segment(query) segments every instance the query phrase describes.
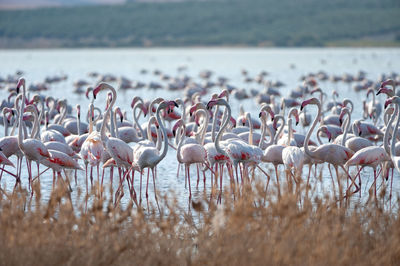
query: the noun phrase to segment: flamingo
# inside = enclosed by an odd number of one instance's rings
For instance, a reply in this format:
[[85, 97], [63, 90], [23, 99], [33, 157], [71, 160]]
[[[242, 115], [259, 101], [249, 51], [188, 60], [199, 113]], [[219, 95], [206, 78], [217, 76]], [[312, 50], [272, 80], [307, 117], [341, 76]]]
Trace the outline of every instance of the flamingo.
[[356, 187], [356, 192], [360, 188], [355, 184], [353, 180], [344, 167], [344, 164], [353, 156], [354, 152], [347, 148], [337, 144], [332, 144], [330, 143], [322, 145], [313, 150], [309, 150], [308, 140], [310, 139], [312, 132], [316, 126], [321, 116], [321, 105], [320, 101], [316, 98], [311, 98], [311, 99], [303, 101], [301, 105], [301, 110], [306, 106], [310, 104], [317, 106], [318, 112], [310, 128], [307, 133], [305, 142], [304, 143], [304, 152], [312, 158], [323, 161], [329, 163], [333, 165], [336, 171], [337, 179], [340, 192], [341, 190], [340, 179], [338, 171], [338, 167], [341, 167], [346, 173]]
[[[18, 137], [16, 136], [8, 136], [7, 133], [7, 126], [5, 126], [5, 136], [1, 138], [0, 139], [0, 149], [4, 155], [8, 158], [14, 154], [17, 158], [17, 168], [16, 181], [19, 182], [20, 180], [20, 176], [22, 165], [22, 159], [24, 155], [18, 145]], [[3, 115], [5, 115], [6, 108], [4, 108], [3, 111]], [[3, 116], [4, 120], [7, 120], [6, 116]], [[13, 113], [15, 112], [11, 109], [9, 110]], [[16, 121], [14, 121], [14, 126], [15, 128]], [[2, 171], [3, 172], [4, 171], [4, 167], [3, 166]], [[4, 125], [7, 125], [6, 121]], [[0, 176], [2, 175], [1, 173]]]
[[[168, 149], [168, 142], [167, 133], [163, 123], [161, 119], [160, 114], [161, 110], [166, 110], [167, 112], [174, 107], [178, 107], [177, 103], [173, 101], [162, 101], [157, 108], [156, 112], [156, 116], [157, 122], [161, 129], [164, 143], [162, 153], [161, 151], [161, 155], [159, 151], [156, 147], [143, 147], [137, 150], [135, 154], [134, 162], [132, 162], [132, 166], [137, 167], [141, 173], [144, 168], [151, 168], [153, 178], [153, 182], [155, 198], [158, 205], [157, 196], [155, 182], [155, 176], [154, 169], [162, 159], [166, 156]], [[146, 191], [146, 197], [148, 200], [148, 184], [149, 178], [147, 178]]]
[[[385, 103], [385, 107], [389, 105], [390, 103], [394, 103], [395, 105], [395, 112], [394, 114], [390, 120], [388, 126], [390, 127], [394, 117], [396, 116], [397, 119], [394, 128], [393, 136], [396, 136], [398, 132], [398, 128], [400, 123], [400, 111], [399, 113], [400, 105], [400, 99], [398, 96], [394, 96], [394, 97], [387, 99]], [[394, 166], [399, 173], [400, 171], [400, 156], [397, 155], [396, 150], [396, 138], [392, 137], [390, 148], [390, 153], [389, 153], [392, 163], [393, 161]], [[392, 176], [392, 180], [393, 182], [393, 178]]]
[[[115, 161], [119, 168], [124, 168], [127, 170], [124, 175], [124, 177], [129, 175], [133, 161], [133, 149], [127, 144], [123, 141], [117, 138], [110, 136], [111, 137], [106, 136], [106, 124], [111, 115], [111, 111], [115, 103], [117, 97], [116, 90], [112, 86], [107, 83], [101, 82], [93, 91], [94, 100], [100, 91], [106, 90], [110, 90], [112, 94], [111, 102], [107, 108], [101, 127], [100, 132], [100, 139], [103, 145], [103, 146]], [[131, 194], [133, 200], [137, 205], [136, 198], [136, 193], [133, 187], [133, 180], [132, 182], [132, 187], [130, 187]], [[123, 187], [122, 186], [123, 179], [120, 172], [120, 184], [119, 188]], [[119, 190], [116, 191], [119, 192]]]
[[182, 137], [180, 139], [178, 146], [177, 152], [177, 156], [178, 162], [185, 165], [185, 179], [187, 178], [189, 185], [189, 198], [191, 198], [190, 172], [190, 165], [196, 163], [205, 163], [206, 157], [206, 151], [204, 147], [200, 144], [195, 143], [191, 143], [183, 144], [184, 142], [186, 129], [182, 119], [178, 123], [183, 127], [182, 133]]
[[36, 139], [29, 138], [27, 139], [23, 139], [22, 132], [23, 128], [22, 123], [23, 125], [23, 116], [26, 97], [26, 93], [25, 80], [24, 78], [20, 78], [17, 87], [17, 91], [22, 85], [23, 91], [23, 98], [22, 103], [20, 109], [19, 117], [18, 134], [18, 145], [21, 150], [25, 156], [27, 160], [29, 179], [29, 185], [31, 188], [32, 175], [31, 162], [34, 161], [37, 163], [38, 175], [40, 174], [39, 169], [39, 163], [46, 158], [51, 157], [45, 145], [40, 141]]
[[[351, 113], [350, 111], [347, 107], [342, 109], [340, 116], [341, 122], [343, 118], [346, 113], [348, 117], [346, 118], [345, 125], [345, 131], [341, 139], [340, 145], [345, 146], [350, 149], [356, 152], [364, 148], [369, 147], [373, 145], [372, 142], [367, 139], [353, 135], [352, 137], [347, 139], [347, 136], [351, 119]], [[335, 138], [335, 142], [339, 144], [336, 140], [338, 138]]]
[[[238, 181], [238, 176], [237, 167], [239, 163], [242, 163], [244, 172], [247, 177], [247, 172], [246, 163], [251, 163], [258, 160], [261, 160], [261, 155], [250, 145], [240, 139], [230, 139], [224, 142], [222, 148], [220, 145], [220, 139], [223, 132], [227, 127], [231, 117], [231, 109], [229, 105], [226, 100], [222, 99], [218, 99], [209, 101], [207, 105], [207, 109], [211, 109], [214, 105], [221, 105], [226, 106], [227, 114], [224, 118], [223, 124], [216, 138], [215, 145], [217, 152], [229, 157], [235, 169], [237, 179]], [[221, 200], [221, 193], [219, 198]], [[243, 175], [242, 180], [243, 182]]]

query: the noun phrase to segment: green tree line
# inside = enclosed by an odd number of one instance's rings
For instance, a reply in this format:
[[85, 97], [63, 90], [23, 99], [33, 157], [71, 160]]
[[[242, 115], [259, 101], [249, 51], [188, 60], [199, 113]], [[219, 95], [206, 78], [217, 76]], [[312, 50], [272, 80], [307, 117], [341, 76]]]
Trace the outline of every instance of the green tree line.
[[398, 42], [400, 31], [400, 0], [332, 0], [328, 1], [312, 0], [295, 1], [291, 0], [217, 0], [213, 1], [194, 1], [159, 3], [138, 3], [131, 1], [123, 5], [66, 7], [60, 8], [45, 8], [29, 10], [0, 10], [0, 39], [20, 39], [27, 42], [39, 38], [58, 40], [58, 45], [69, 47], [135, 46], [195, 46], [199, 45], [210, 46], [229, 45], [242, 46], [324, 46], [331, 42], [343, 40], [357, 40], [367, 37], [386, 35], [393, 35], [393, 41]]

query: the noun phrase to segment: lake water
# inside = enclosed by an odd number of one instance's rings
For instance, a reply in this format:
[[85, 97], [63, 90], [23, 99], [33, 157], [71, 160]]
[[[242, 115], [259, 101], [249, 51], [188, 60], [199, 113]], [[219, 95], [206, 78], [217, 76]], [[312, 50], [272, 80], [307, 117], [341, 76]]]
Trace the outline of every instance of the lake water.
[[[66, 98], [71, 106], [80, 103], [84, 112], [86, 112], [89, 101], [84, 97], [72, 93], [74, 80], [83, 79], [95, 83], [96, 80], [87, 76], [88, 72], [94, 71], [104, 74], [108, 73], [147, 83], [152, 81], [163, 82], [151, 72], [156, 69], [171, 76], [185, 74], [200, 82], [199, 72], [208, 69], [214, 71], [213, 80], [220, 76], [228, 77], [230, 84], [239, 88], [252, 89], [263, 89], [262, 85], [255, 83], [245, 83], [240, 70], [246, 69], [251, 77], [265, 70], [270, 74], [265, 79], [283, 81], [286, 85], [279, 90], [283, 96], [302, 83], [299, 79], [302, 75], [322, 70], [329, 74], [340, 75], [346, 73], [355, 74], [361, 70], [366, 72], [369, 79], [377, 80], [381, 74], [400, 71], [400, 49], [394, 48], [377, 49], [373, 48], [306, 48], [302, 49], [296, 48], [279, 49], [249, 48], [165, 48], [161, 49], [65, 49], [43, 50], [0, 50], [0, 76], [4, 77], [8, 74], [13, 74], [17, 70], [23, 70], [27, 83], [42, 81], [48, 76], [64, 74], [69, 75], [67, 80], [50, 86], [50, 90], [42, 93], [55, 97]], [[158, 165], [157, 189], [163, 193], [174, 192], [182, 203], [187, 201], [189, 192], [185, 187], [183, 171], [177, 179], [176, 173], [177, 167], [176, 152], [170, 148], [167, 157]], [[152, 99], [160, 96], [169, 99], [175, 99], [182, 96], [182, 91], [152, 90], [146, 88], [137, 90], [119, 91], [116, 105], [127, 111], [131, 120], [130, 103], [135, 95], [148, 99]], [[349, 98], [356, 102], [353, 119], [361, 118], [361, 100], [365, 98], [365, 92], [356, 93], [348, 84], [341, 82], [335, 84], [321, 81], [320, 86], [330, 95], [330, 90], [337, 89], [340, 99]], [[252, 113], [253, 117], [258, 117], [259, 107], [252, 98], [241, 102], [232, 99], [233, 116], [237, 116], [240, 104], [244, 105], [246, 110]], [[48, 171], [41, 178], [43, 199], [49, 198], [53, 175]], [[363, 175], [367, 181], [363, 182], [363, 194], [368, 194], [368, 190], [373, 178], [372, 171], [366, 170]], [[331, 182], [329, 172], [325, 169], [321, 186], [326, 190], [330, 190]], [[4, 175], [1, 186], [11, 189], [14, 184], [14, 178]], [[202, 185], [195, 189], [195, 177], [192, 181], [194, 197], [200, 197], [203, 190]], [[399, 176], [396, 172], [394, 183], [394, 193], [400, 192]], [[78, 185], [84, 189], [84, 172], [79, 172]], [[104, 98], [99, 98], [94, 104], [104, 108]], [[176, 69], [184, 65], [187, 69], [181, 73]], [[208, 93], [219, 92], [220, 88], [214, 87]], [[207, 178], [206, 190], [210, 191], [210, 179]], [[138, 188], [138, 175], [136, 174], [134, 187]], [[150, 71], [144, 75], [139, 72], [142, 68]], [[125, 193], [124, 204], [129, 200], [128, 193]], [[262, 165], [266, 169], [273, 169], [272, 165]], [[3, 91], [1, 99], [7, 98], [7, 93]], [[23, 178], [23, 186], [27, 186], [27, 179]], [[73, 195], [77, 192], [72, 182]], [[153, 198], [152, 185], [149, 197]], [[196, 176], [194, 166], [191, 176]], [[383, 102], [384, 96], [376, 98]], [[4, 134], [1, 129], [0, 137]], [[301, 128], [296, 129], [303, 132]]]

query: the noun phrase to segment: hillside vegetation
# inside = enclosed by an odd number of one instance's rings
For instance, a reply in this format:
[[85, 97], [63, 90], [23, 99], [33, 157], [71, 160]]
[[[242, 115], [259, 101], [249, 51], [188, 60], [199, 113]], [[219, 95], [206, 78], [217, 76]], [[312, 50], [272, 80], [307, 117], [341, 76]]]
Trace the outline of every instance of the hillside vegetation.
[[235, 46], [320, 46], [354, 42], [364, 44], [384, 45], [389, 44], [399, 45], [400, 41], [400, 0], [332, 0], [328, 1], [310, 0], [295, 1], [291, 0], [249, 0], [245, 1], [233, 0], [220, 0], [218, 1], [194, 1], [159, 3], [141, 3], [129, 2], [124, 5], [102, 6], [87, 6], [56, 8], [45, 8], [29, 10], [0, 11], [0, 47], [36, 47], [40, 46], [75, 47], [140, 46], [218, 46], [222, 45]]

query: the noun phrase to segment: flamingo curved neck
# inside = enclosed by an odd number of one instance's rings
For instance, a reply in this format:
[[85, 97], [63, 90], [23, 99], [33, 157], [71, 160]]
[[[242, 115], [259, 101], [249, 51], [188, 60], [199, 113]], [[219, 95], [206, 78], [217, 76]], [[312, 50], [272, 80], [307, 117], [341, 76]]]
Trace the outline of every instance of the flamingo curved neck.
[[197, 111], [198, 114], [204, 117], [200, 132], [199, 134], [200, 134], [199, 142], [202, 146], [204, 143], [205, 135], [208, 127], [209, 121], [209, 117], [208, 112], [204, 107], [204, 109], [202, 108]]
[[117, 95], [115, 89], [111, 86], [109, 85], [105, 88], [111, 90], [112, 94], [113, 94], [111, 102], [108, 107], [104, 116], [101, 127], [100, 133], [101, 139], [104, 145], [107, 143], [108, 139], [108, 138], [106, 135], [106, 124], [109, 118], [110, 118], [111, 112], [116, 100]]
[[211, 134], [213, 143], [214, 142], [216, 137], [215, 135], [216, 129], [217, 117], [219, 110], [219, 106], [217, 105], [213, 115], [212, 133]]
[[115, 108], [112, 115], [112, 119], [113, 119], [111, 123], [111, 136], [116, 137], [118, 138], [119, 134], [117, 122], [117, 117], [116, 119], [117, 113]]
[[215, 147], [218, 153], [220, 153], [228, 157], [227, 153], [222, 149], [221, 148], [219, 143], [220, 141], [220, 139], [224, 131], [228, 125], [229, 121], [231, 117], [231, 110], [229, 105], [225, 102], [226, 103], [220, 103], [225, 106], [227, 110], [227, 115], [224, 120], [220, 130], [219, 131], [216, 137], [215, 143]]
[[287, 123], [288, 127], [288, 136], [286, 144], [288, 146], [290, 146], [291, 140], [293, 136], [292, 123], [292, 118], [289, 118]]
[[39, 130], [39, 125], [38, 114], [35, 108], [34, 110], [33, 108], [32, 113], [34, 117], [33, 127], [31, 131], [31, 135], [30, 138], [34, 138], [33, 139], [37, 137]]
[[138, 127], [141, 134], [141, 137], [143, 141], [145, 138], [145, 134], [143, 129], [138, 121], [138, 117], [140, 116], [141, 112], [137, 115], [136, 114], [136, 109], [140, 107], [141, 106], [139, 105], [143, 103], [138, 103], [136, 104], [135, 105], [133, 109], [133, 118], [136, 126]]
[[181, 149], [183, 145], [183, 142], [185, 138], [185, 134], [186, 130], [184, 123], [179, 127], [179, 134], [180, 136], [177, 151], [177, 158], [179, 163], [182, 163], [183, 161], [182, 155], [181, 153]]
[[396, 114], [397, 118], [396, 124], [395, 125], [394, 130], [392, 134], [392, 140], [390, 148], [390, 156], [393, 157], [391, 158], [396, 157], [395, 148], [397, 132], [398, 132], [398, 127], [400, 123], [400, 118], [399, 103], [396, 103], [395, 108], [395, 113], [392, 115]]
[[318, 111], [316, 117], [315, 117], [313, 122], [307, 133], [304, 143], [304, 150], [307, 155], [313, 158], [315, 158], [315, 152], [309, 150], [309, 146], [308, 144], [312, 133], [316, 126], [321, 115], [321, 105], [319, 101], [316, 105], [317, 105]]
[[249, 145], [253, 145], [253, 124], [252, 122], [250, 113], [247, 113], [246, 115], [246, 119], [248, 119], [249, 123], [250, 130], [249, 131], [249, 136], [248, 141]]
[[345, 123], [345, 128], [342, 139], [341, 144], [343, 146], [345, 146], [345, 144], [348, 132], [350, 125], [351, 117], [351, 113], [349, 112], [345, 112], [347, 113], [347, 117]]
[[8, 121], [6, 117], [6, 113], [4, 108], [3, 111], [3, 116], [4, 132], [4, 136], [8, 136]]
[[165, 127], [164, 126], [162, 119], [160, 118], [161, 106], [162, 105], [159, 105], [156, 111], [156, 118], [159, 125], [159, 127], [161, 127], [162, 134], [164, 142], [164, 145], [163, 150], [160, 156], [154, 160], [153, 164], [154, 166], [158, 164], [166, 155], [168, 150], [168, 139]]
[[22, 137], [23, 131], [23, 116], [25, 104], [26, 97], [25, 95], [26, 91], [25, 84], [22, 85], [23, 87], [22, 102], [20, 107], [19, 114], [18, 132], [18, 146], [19, 146], [22, 151], [23, 149], [23, 135]]
[[285, 124], [285, 120], [283, 115], [276, 115], [274, 119], [275, 119], [277, 124], [278, 120], [282, 120], [282, 123], [279, 129], [274, 138], [274, 144], [277, 144], [278, 139], [282, 132], [284, 128]]

